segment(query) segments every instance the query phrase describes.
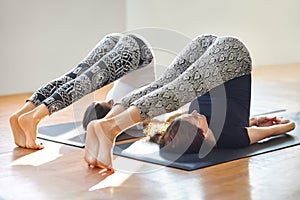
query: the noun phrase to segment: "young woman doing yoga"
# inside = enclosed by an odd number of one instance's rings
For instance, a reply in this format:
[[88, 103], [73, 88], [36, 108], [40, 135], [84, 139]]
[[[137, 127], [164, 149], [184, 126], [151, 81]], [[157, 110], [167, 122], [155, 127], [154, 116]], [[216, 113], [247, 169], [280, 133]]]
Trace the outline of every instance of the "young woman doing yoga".
[[144, 41], [139, 36], [129, 34], [110, 34], [104, 37], [94, 48], [85, 59], [80, 62], [79, 65], [66, 74], [46, 84], [39, 89], [30, 97], [22, 108], [11, 115], [10, 119], [10, 123], [16, 145], [23, 148], [40, 149], [44, 147], [40, 144], [36, 144], [37, 128], [38, 123], [45, 117], [70, 105], [84, 96], [110, 83], [135, 70], [140, 69], [147, 65], [152, 61], [153, 57], [152, 53]]
[[189, 114], [181, 115], [168, 125], [167, 130], [161, 135], [153, 136], [153, 140], [158, 141], [162, 149], [170, 152], [191, 153], [197, 153], [204, 144], [219, 148], [235, 148], [248, 146], [265, 138], [284, 133], [295, 128], [294, 122], [277, 117], [273, 118], [265, 117], [249, 119], [249, 113], [251, 93], [251, 74], [252, 66], [249, 52], [243, 43], [236, 38], [230, 37], [218, 37], [211, 35], [201, 35], [192, 40], [174, 60], [164, 73], [158, 79], [147, 86], [134, 91], [123, 98], [120, 104], [110, 105], [109, 111], [103, 119], [94, 120], [87, 124], [87, 133], [85, 153], [85, 161], [90, 165], [101, 168], [112, 169], [112, 150], [114, 146], [116, 137], [126, 129], [140, 122], [149, 120], [162, 114], [174, 111], [187, 103], [191, 103], [189, 107]]

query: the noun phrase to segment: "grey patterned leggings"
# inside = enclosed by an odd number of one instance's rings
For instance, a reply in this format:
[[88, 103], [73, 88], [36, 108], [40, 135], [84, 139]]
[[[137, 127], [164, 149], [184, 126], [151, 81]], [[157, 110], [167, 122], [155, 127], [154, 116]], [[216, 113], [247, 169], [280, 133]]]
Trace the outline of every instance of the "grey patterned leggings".
[[153, 56], [149, 48], [142, 39], [135, 35], [131, 34], [109, 34], [102, 39], [92, 50], [85, 59], [83, 59], [78, 66], [66, 74], [48, 83], [37, 90], [28, 100], [32, 102], [37, 106], [41, 104], [45, 104], [51, 114], [66, 107], [88, 94], [118, 79], [122, 76], [134, 70], [145, 66], [151, 62], [153, 58]]
[[195, 98], [228, 81], [237, 77], [243, 76], [251, 73], [252, 67], [251, 58], [249, 52], [243, 43], [236, 38], [230, 37], [218, 37], [211, 35], [201, 35], [192, 40], [176, 58], [162, 75], [156, 81], [141, 89], [132, 92], [121, 100], [121, 103], [126, 109], [131, 105], [138, 107], [140, 111], [142, 119], [152, 118], [165, 113], [171, 112], [190, 102]]

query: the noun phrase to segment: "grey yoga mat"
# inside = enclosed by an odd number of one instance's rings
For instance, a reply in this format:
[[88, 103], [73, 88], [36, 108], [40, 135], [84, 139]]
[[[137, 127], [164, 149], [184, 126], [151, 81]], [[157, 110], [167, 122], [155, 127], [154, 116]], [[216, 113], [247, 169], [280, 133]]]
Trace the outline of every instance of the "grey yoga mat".
[[150, 142], [146, 142], [142, 140], [133, 143], [129, 143], [118, 145], [114, 148], [114, 154], [117, 155], [134, 159], [142, 161], [176, 168], [186, 170], [194, 170], [218, 164], [242, 158], [252, 156], [277, 150], [293, 146], [300, 144], [300, 112], [296, 112], [292, 113], [284, 113], [279, 115], [290, 119], [296, 122], [296, 129], [286, 134], [263, 140], [259, 143], [250, 146], [245, 148], [233, 149], [214, 149], [208, 154], [203, 158], [199, 158], [198, 154], [190, 154], [179, 156], [175, 154], [171, 154], [163, 153], [158, 150], [158, 145], [154, 144], [146, 144]]
[[[46, 126], [42, 126], [38, 128], [38, 133], [37, 137], [41, 139], [73, 146], [83, 148], [85, 145], [85, 141], [86, 133], [82, 126], [82, 124], [79, 120], [78, 122], [74, 122], [58, 124]], [[134, 127], [134, 128], [129, 129], [127, 130], [119, 136], [118, 135], [117, 141], [121, 141], [144, 136], [143, 132]]]
[[[79, 120], [75, 122], [66, 123], [44, 126], [42, 126], [38, 128], [38, 133], [37, 137], [41, 139], [73, 146], [83, 148], [85, 145], [85, 131], [82, 126], [82, 124]], [[117, 138], [117, 141], [121, 141], [136, 138], [143, 137], [144, 135], [142, 132], [135, 127], [127, 130], [123, 133]], [[267, 113], [281, 112], [285, 110], [281, 109], [265, 108], [260, 108], [256, 106], [251, 109], [251, 115], [257, 115], [258, 113], [262, 114], [264, 113], [269, 114]]]

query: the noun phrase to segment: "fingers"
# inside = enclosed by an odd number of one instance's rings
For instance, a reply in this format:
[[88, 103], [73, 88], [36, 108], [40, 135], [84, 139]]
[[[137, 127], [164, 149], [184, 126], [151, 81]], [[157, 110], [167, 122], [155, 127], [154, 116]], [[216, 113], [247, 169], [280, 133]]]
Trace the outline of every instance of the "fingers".
[[274, 117], [274, 119], [272, 121], [272, 125], [281, 124], [285, 124], [289, 122], [290, 122], [290, 120], [282, 117]]
[[282, 117], [276, 117], [275, 122], [277, 124], [285, 124], [290, 122], [290, 120]]
[[262, 127], [274, 125], [274, 122], [275, 118], [273, 117], [264, 116], [259, 118], [258, 118], [257, 122], [257, 126]]
[[290, 122], [290, 120], [282, 117], [280, 116], [272, 116], [274, 117], [268, 116], [262, 116], [264, 117], [260, 117], [257, 119], [257, 123], [256, 125], [260, 127], [273, 126], [271, 125], [285, 124]]

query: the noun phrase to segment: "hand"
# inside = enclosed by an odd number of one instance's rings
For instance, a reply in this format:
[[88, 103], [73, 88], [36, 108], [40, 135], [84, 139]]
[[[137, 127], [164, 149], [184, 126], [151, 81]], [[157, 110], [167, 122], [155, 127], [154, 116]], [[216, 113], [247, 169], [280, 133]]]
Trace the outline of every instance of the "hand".
[[276, 117], [278, 116], [272, 117], [265, 116], [257, 118], [256, 123], [255, 125], [259, 127], [265, 127], [274, 125], [279, 124], [285, 124], [289, 122], [290, 120], [282, 118], [283, 117]]

